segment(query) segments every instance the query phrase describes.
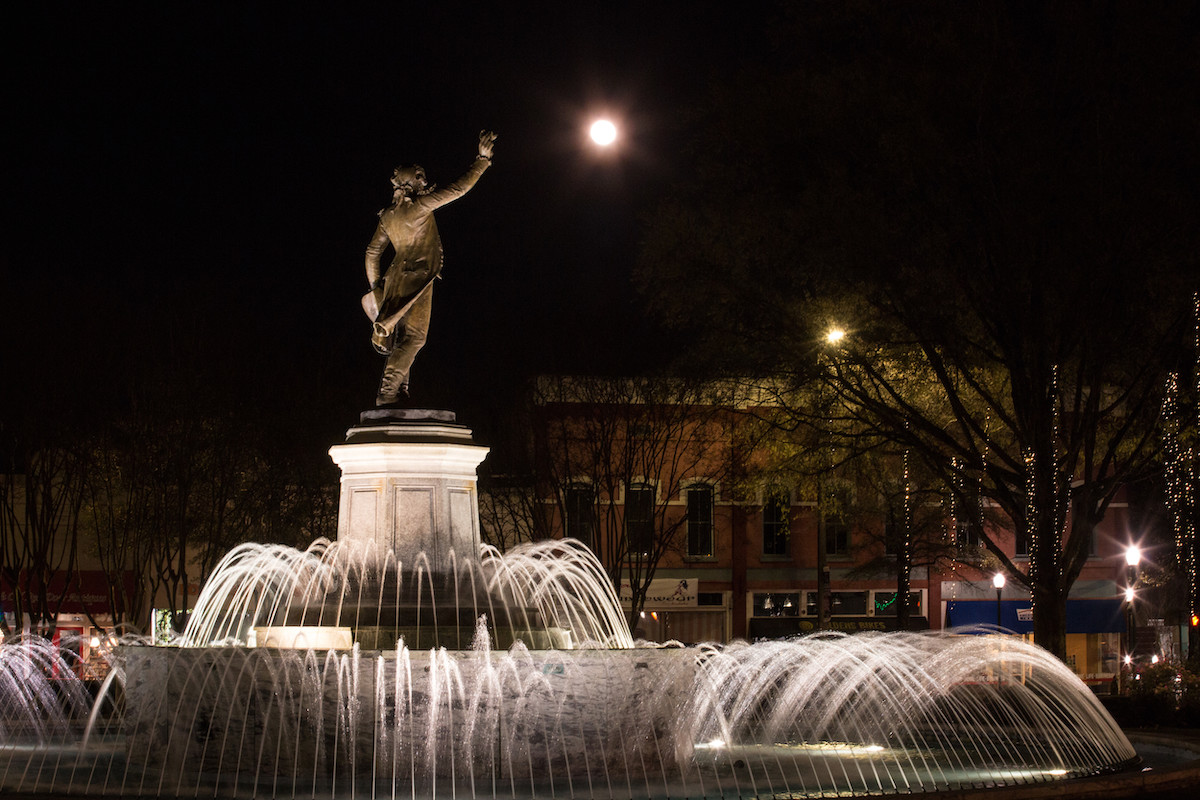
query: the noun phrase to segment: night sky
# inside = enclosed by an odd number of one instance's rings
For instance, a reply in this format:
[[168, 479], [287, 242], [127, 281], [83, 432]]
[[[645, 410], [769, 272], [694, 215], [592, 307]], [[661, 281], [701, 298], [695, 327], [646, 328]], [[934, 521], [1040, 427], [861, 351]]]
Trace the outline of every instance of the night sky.
[[[253, 402], [292, 406], [320, 393], [343, 428], [372, 403], [383, 360], [372, 352], [359, 298], [367, 288], [362, 258], [379, 210], [390, 201], [390, 170], [399, 163], [420, 162], [433, 182], [447, 185], [471, 164], [481, 127], [499, 133], [494, 165], [470, 194], [437, 213], [447, 256], [428, 343], [412, 376], [415, 399], [432, 406], [468, 409], [539, 371], [613, 371], [640, 364], [644, 331], [629, 286], [640, 216], [673, 177], [688, 111], [712, 78], [753, 54], [766, 25], [759, 16], [705, 4], [549, 4], [517, 13], [491, 5], [391, 3], [325, 13], [207, 4], [164, 4], [131, 11], [109, 4], [56, 6], [4, 31], [9, 117], [19, 136], [9, 146], [8, 226], [2, 268], [7, 398], [80, 410], [118, 404], [127, 384], [156, 369], [190, 371], [201, 383], [227, 384]], [[585, 139], [586, 124], [597, 114], [610, 114], [623, 130], [618, 148], [601, 153]]]
[[[434, 183], [451, 183], [472, 161], [480, 128], [498, 132], [495, 163], [470, 194], [436, 213], [447, 253], [442, 280], [437, 283], [429, 343], [417, 360], [411, 380], [416, 403], [455, 410], [467, 425], [494, 432], [526, 378], [541, 373], [629, 373], [655, 363], [671, 349], [642, 315], [630, 284], [645, 216], [679, 179], [698, 138], [690, 123], [717, 80], [737, 103], [741, 71], [780, 56], [802, 66], [812, 54], [773, 36], [787, 3], [723, 4], [672, 2], [491, 5], [394, 2], [308, 12], [249, 4], [160, 4], [131, 10], [120, 4], [38, 4], [7, 20], [0, 35], [7, 134], [5, 235], [0, 253], [0, 419], [68, 420], [82, 426], [125, 411], [157, 385], [274, 415], [329, 443], [371, 405], [384, 360], [373, 352], [359, 298], [367, 290], [363, 256], [397, 164], [420, 162]], [[588, 123], [609, 114], [623, 131], [616, 149], [600, 152], [585, 138]], [[1173, 142], [1147, 119], [1145, 154], [1193, 150], [1195, 134]], [[845, 1], [801, 6], [837, 18], [849, 33], [866, 4]], [[846, 39], [808, 43], [856, 62]], [[1155, 42], [1135, 40], [1134, 58], [1153, 57]], [[1193, 9], [1178, 39], [1197, 37]], [[729, 199], [734, 202], [744, 175], [730, 174]], [[1064, 14], [1094, 12], [1066, 4]], [[795, 136], [780, 122], [779, 140]], [[1054, 47], [1051, 36], [1030, 46]]]

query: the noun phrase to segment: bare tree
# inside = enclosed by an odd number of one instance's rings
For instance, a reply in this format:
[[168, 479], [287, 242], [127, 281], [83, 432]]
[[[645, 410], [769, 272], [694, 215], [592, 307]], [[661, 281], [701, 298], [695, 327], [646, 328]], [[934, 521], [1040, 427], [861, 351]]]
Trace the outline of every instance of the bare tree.
[[521, 542], [533, 541], [549, 537], [548, 519], [537, 493], [533, 477], [529, 475], [488, 474], [481, 477], [479, 496], [479, 509], [482, 540], [503, 552]]
[[298, 545], [335, 532], [337, 507], [336, 487], [329, 473], [289, 459], [257, 434], [257, 427], [231, 415], [182, 404], [158, 401], [137, 403], [124, 417], [101, 429], [91, 437], [86, 481], [85, 540], [110, 580], [109, 609], [116, 623], [142, 628], [148, 623], [150, 603], [163, 602], [175, 627], [181, 626], [189, 601], [189, 590], [203, 580], [231, 546], [251, 540]]
[[[675, 196], [663, 205], [649, 234], [639, 279], [655, 312], [703, 345], [688, 351], [729, 370], [791, 376], [793, 386], [778, 401], [859, 452], [886, 442], [918, 459], [954, 493], [982, 531], [981, 495], [1030, 546], [1028, 570], [1018, 568], [990, 536], [984, 546], [1033, 597], [1035, 639], [1060, 656], [1065, 652], [1065, 598], [1085, 562], [1093, 531], [1123, 486], [1158, 469], [1157, 423], [1166, 376], [1180, 361], [1196, 259], [1194, 170], [1195, 97], [1178, 91], [1196, 71], [1194, 45], [1178, 12], [1098, 14], [1072, 2], [1018, 10], [1003, 1], [933, 10], [881, 4], [863, 7], [851, 27], [840, 12], [814, 4], [788, 7], [779, 28], [779, 63], [720, 90], [697, 130], [696, 158]], [[814, 379], [841, 403], [824, 422], [808, 406]], [[822, 349], [824, 328], [837, 321], [849, 332], [842, 343]], [[729, 175], [738, 175], [738, 203], [727, 202]]]
[[108, 609], [116, 628], [142, 630], [149, 619], [149, 607], [152, 597], [149, 579], [155, 519], [149, 475], [153, 467], [144, 448], [135, 445], [140, 436], [122, 437], [118, 429], [112, 428], [94, 437], [89, 448], [85, 491], [83, 544], [89, 547], [105, 575], [108, 588]]
[[[48, 637], [52, 636], [63, 604], [77, 587], [77, 545], [82, 497], [82, 458], [68, 446], [27, 447], [21, 443], [14, 448], [14, 455], [0, 478], [0, 594], [12, 610], [18, 631], [27, 619], [33, 632]], [[0, 623], [6, 635], [11, 632], [7, 619], [0, 615]]]
[[[555, 506], [568, 534], [584, 539], [602, 562], [616, 587], [627, 581], [632, 594], [629, 621], [632, 629], [644, 605], [646, 594], [664, 555], [684, 551], [686, 515], [667, 501], [678, 497], [690, 479], [720, 482], [729, 471], [729, 406], [714, 387], [669, 378], [544, 378], [537, 387], [536, 455], [542, 496]], [[584, 531], [571, 530], [572, 521], [583, 523]]]

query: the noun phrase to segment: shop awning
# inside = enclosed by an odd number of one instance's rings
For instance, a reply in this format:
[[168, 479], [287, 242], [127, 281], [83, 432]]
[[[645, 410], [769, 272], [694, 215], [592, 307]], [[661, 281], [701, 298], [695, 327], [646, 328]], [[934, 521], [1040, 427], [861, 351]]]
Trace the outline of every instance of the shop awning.
[[[110, 583], [108, 575], [103, 570], [79, 570], [73, 574], [69, 584], [64, 574], [57, 574], [50, 580], [46, 590], [52, 609], [56, 609], [60, 614], [81, 614], [102, 615], [111, 613], [109, 597]], [[10, 586], [0, 581], [0, 609], [5, 613], [12, 613], [10, 593], [14, 590]], [[125, 593], [130, 595], [135, 585], [135, 575], [126, 570], [122, 575]], [[121, 593], [117, 591], [115, 600], [119, 605], [122, 601]], [[19, 578], [24, 582], [26, 576], [23, 570]]]
[[[1067, 599], [1066, 608], [1067, 633], [1121, 633], [1126, 631], [1125, 618], [1122, 601], [1118, 598]], [[995, 625], [997, 621], [997, 600], [955, 600], [947, 602], [945, 628], [952, 628], [986, 624]], [[1032, 633], [1033, 627], [1030, 600], [1000, 600], [1000, 626], [1017, 633]]]

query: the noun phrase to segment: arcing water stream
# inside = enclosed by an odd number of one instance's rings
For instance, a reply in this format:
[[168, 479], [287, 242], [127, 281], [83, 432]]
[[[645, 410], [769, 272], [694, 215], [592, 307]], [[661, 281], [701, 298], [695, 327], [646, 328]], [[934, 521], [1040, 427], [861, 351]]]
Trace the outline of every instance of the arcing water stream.
[[383, 555], [322, 542], [305, 551], [252, 545], [232, 551], [208, 584], [180, 642], [163, 648], [128, 640], [114, 652], [113, 669], [102, 684], [88, 683], [49, 642], [25, 639], [0, 645], [0, 789], [10, 792], [128, 796], [487, 798], [491, 797], [686, 798], [900, 793], [1047, 781], [1122, 769], [1137, 761], [1134, 749], [1088, 689], [1049, 653], [1007, 637], [941, 634], [819, 635], [795, 640], [668, 648], [634, 647], [610, 583], [588, 550], [561, 542], [540, 543], [505, 555], [490, 550], [440, 576]]

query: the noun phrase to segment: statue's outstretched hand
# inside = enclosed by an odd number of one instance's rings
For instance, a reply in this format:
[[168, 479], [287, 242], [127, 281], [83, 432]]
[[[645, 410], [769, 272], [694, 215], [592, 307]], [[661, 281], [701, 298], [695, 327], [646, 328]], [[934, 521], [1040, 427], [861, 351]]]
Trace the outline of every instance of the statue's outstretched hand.
[[478, 155], [489, 160], [493, 157], [494, 146], [497, 136], [494, 132], [484, 130], [479, 133]]

